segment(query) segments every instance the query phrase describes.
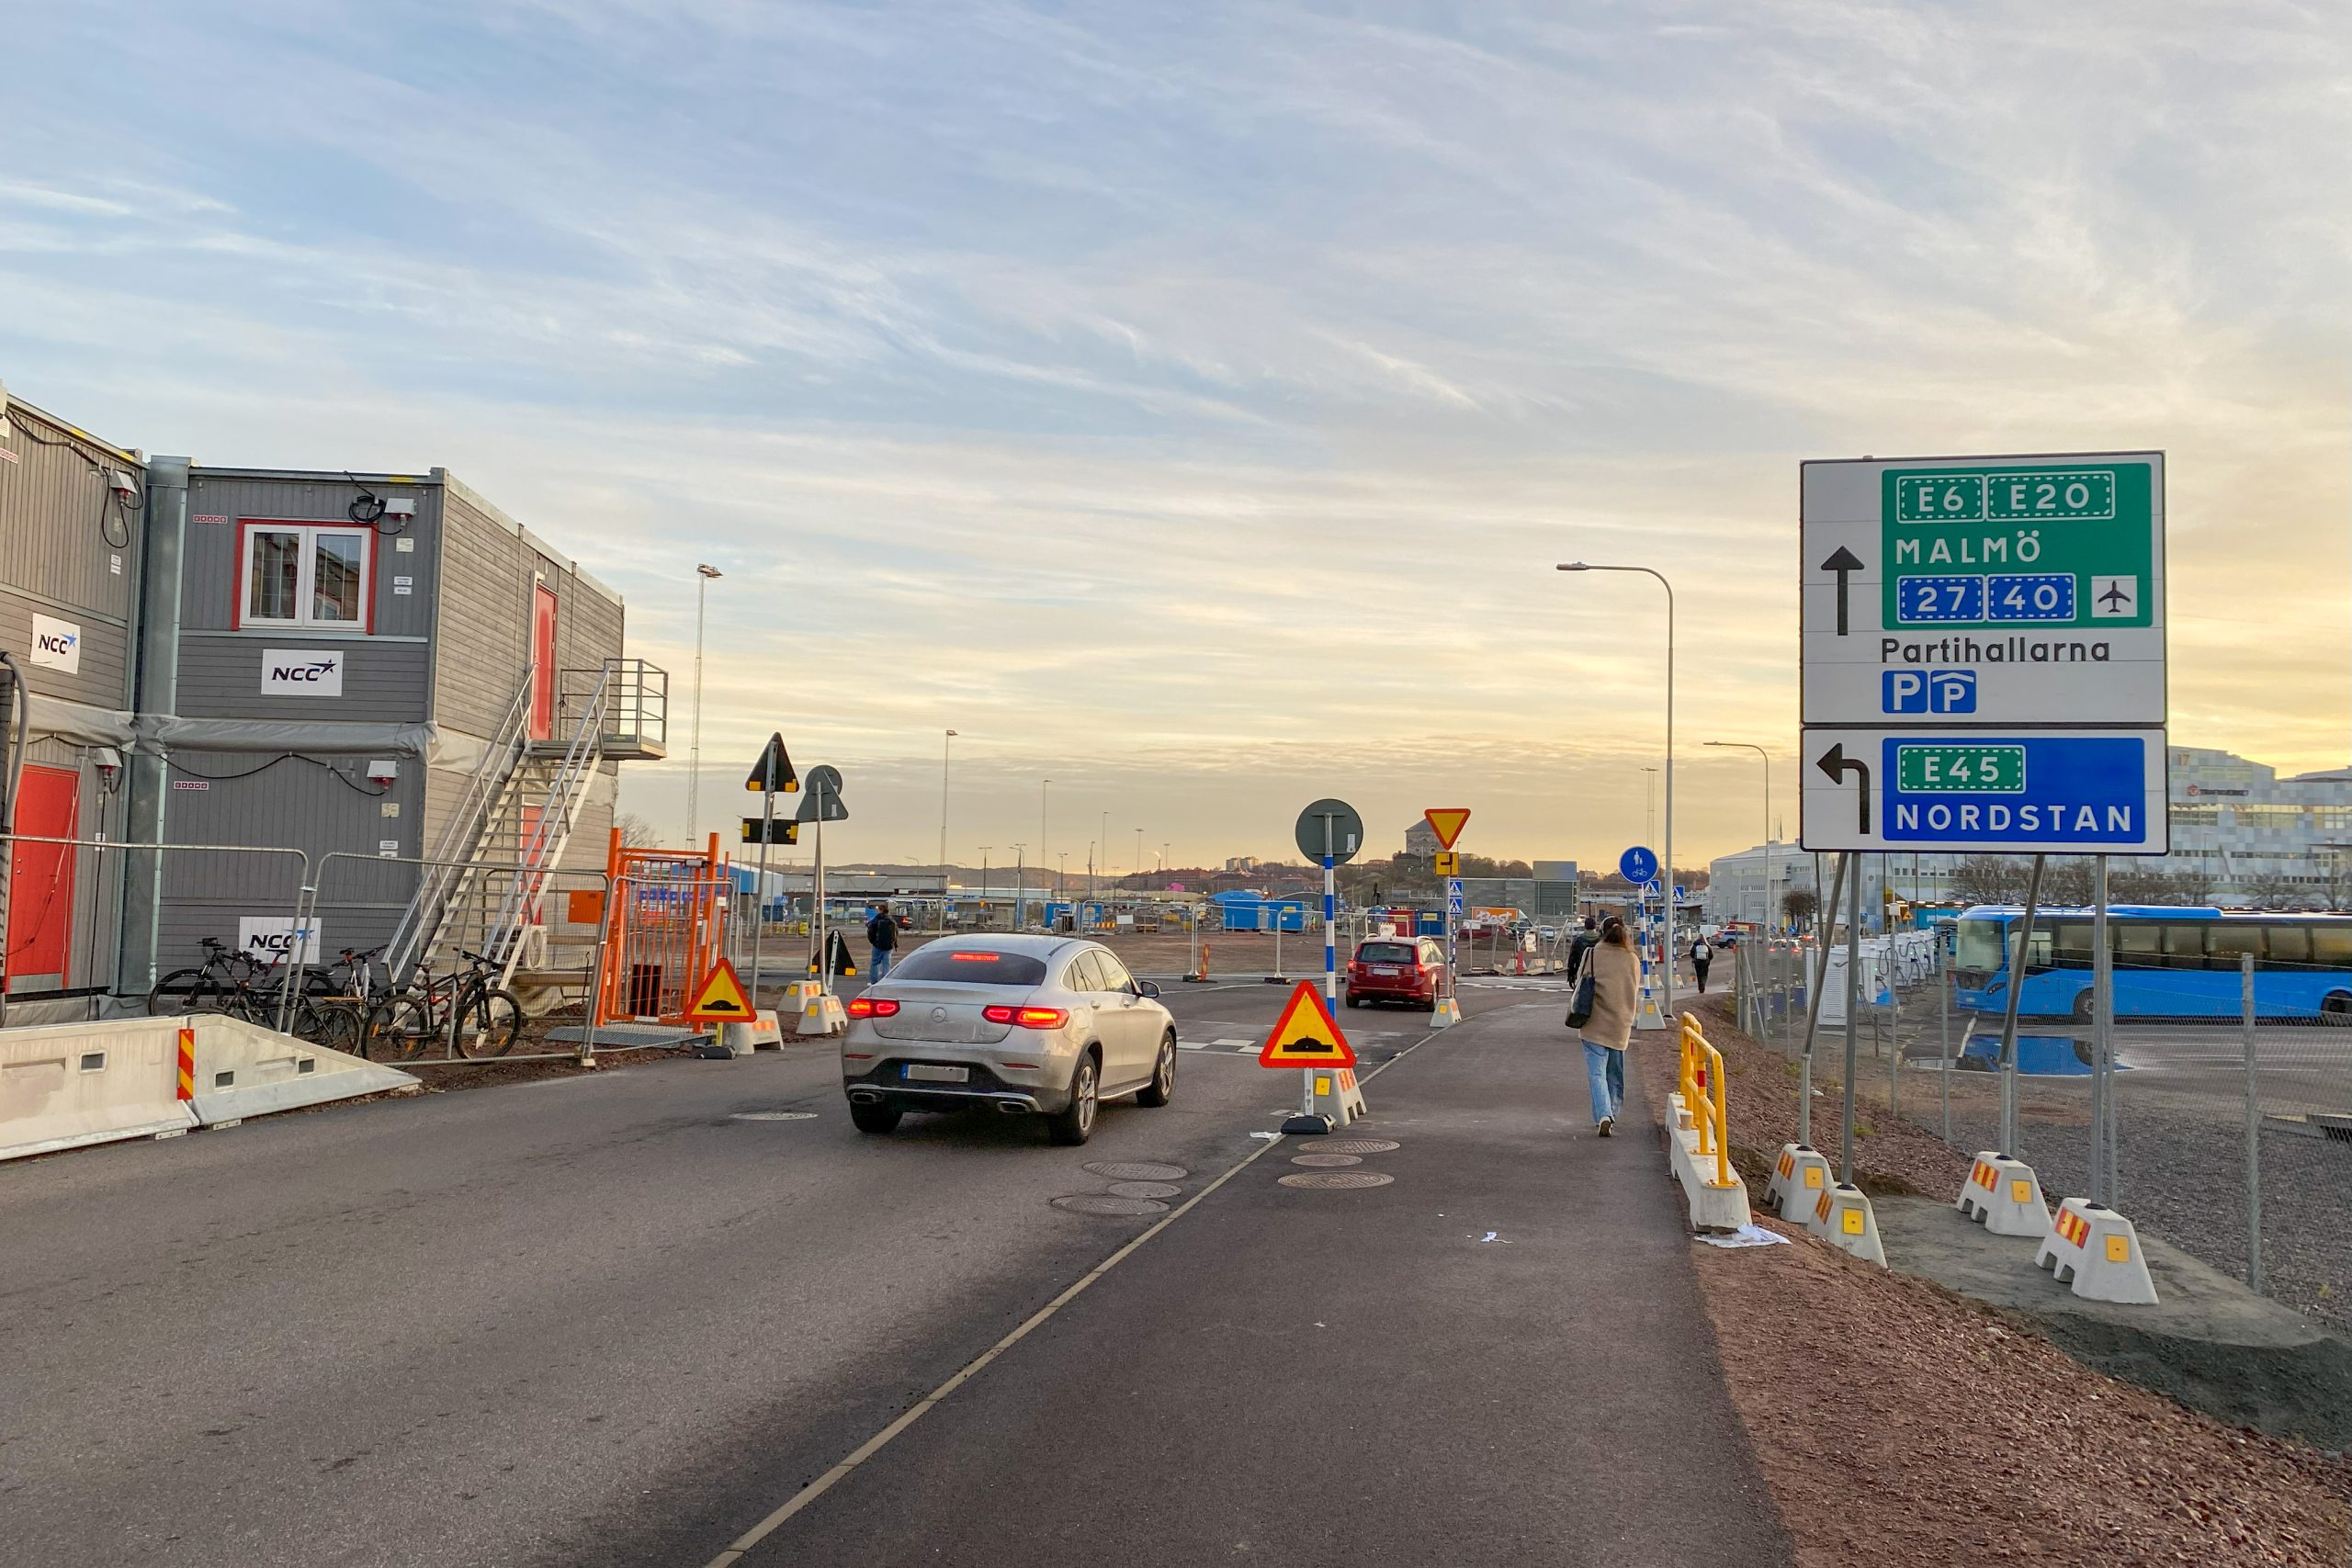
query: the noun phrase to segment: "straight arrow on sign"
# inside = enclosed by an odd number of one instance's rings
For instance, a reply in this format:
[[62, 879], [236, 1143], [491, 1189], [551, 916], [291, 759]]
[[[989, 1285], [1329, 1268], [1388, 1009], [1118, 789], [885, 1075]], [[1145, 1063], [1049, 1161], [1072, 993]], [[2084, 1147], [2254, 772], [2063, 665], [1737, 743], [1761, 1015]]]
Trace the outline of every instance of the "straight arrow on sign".
[[1822, 564], [1822, 570], [1834, 573], [1837, 579], [1837, 621], [1836, 635], [1841, 637], [1849, 635], [1849, 577], [1852, 572], [1865, 569], [1865, 563], [1848, 547], [1842, 546]]

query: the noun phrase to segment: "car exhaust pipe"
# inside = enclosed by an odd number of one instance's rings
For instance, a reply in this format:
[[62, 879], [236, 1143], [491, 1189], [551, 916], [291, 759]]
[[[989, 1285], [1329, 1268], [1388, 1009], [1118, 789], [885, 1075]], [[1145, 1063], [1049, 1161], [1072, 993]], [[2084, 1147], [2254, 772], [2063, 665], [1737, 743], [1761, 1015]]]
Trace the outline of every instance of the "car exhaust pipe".
[[877, 1105], [883, 1103], [883, 1096], [872, 1090], [861, 1089], [852, 1091], [849, 1097], [851, 1103], [857, 1105]]
[[1010, 1100], [997, 1100], [999, 1111], [1010, 1115], [1021, 1115], [1027, 1114], [1031, 1108], [1024, 1102]]

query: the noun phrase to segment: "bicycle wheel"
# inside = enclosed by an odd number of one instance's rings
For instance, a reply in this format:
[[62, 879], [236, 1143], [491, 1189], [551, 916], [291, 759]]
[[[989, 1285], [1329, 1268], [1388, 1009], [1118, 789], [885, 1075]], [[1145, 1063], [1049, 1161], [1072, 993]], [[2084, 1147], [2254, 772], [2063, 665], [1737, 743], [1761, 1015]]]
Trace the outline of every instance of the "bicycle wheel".
[[315, 1004], [316, 1032], [306, 1037], [322, 1048], [366, 1056], [365, 1019], [357, 1003], [338, 998]]
[[362, 1054], [375, 1061], [403, 1061], [416, 1059], [440, 1033], [429, 1009], [414, 997], [401, 996], [389, 998], [376, 1006], [368, 1016], [362, 1033]]
[[505, 990], [484, 987], [462, 1001], [456, 1029], [458, 1052], [472, 1059], [485, 1059], [505, 1055], [519, 1037], [524, 1018], [517, 999]]
[[216, 976], [203, 968], [187, 968], [168, 974], [155, 983], [145, 998], [149, 1016], [167, 1016], [171, 1014], [217, 1010], [222, 989]]

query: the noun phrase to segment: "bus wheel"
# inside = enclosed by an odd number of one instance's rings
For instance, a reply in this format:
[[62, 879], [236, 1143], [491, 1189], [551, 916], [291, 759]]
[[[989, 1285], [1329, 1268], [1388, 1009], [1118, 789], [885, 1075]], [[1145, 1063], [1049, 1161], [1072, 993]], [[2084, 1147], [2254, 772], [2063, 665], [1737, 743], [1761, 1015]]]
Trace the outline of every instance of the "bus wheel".
[[2095, 1009], [2094, 1000], [2094, 988], [2086, 987], [2077, 994], [2073, 1005], [2073, 1021], [2079, 1023], [2088, 1023], [2093, 1021]]
[[2322, 1021], [2326, 1024], [2337, 1026], [2352, 1025], [2352, 994], [2339, 991], [2328, 994], [2322, 1003]]

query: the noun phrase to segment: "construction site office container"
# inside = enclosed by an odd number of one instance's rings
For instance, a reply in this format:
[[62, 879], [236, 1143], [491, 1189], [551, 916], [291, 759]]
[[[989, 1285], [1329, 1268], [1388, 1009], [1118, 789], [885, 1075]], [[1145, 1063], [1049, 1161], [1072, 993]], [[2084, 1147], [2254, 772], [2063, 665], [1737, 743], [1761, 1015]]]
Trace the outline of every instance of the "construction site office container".
[[[398, 931], [421, 883], [414, 860], [443, 853], [490, 862], [515, 860], [537, 814], [523, 801], [484, 817], [479, 838], [465, 831], [503, 747], [514, 741], [543, 773], [577, 735], [583, 695], [621, 656], [625, 619], [620, 597], [441, 468], [419, 476], [188, 466], [185, 510], [153, 521], [173, 534], [175, 584], [162, 585], [177, 613], [165, 668], [149, 671], [144, 696], [163, 748], [156, 829], [168, 843], [284, 845], [307, 852], [318, 881], [316, 953], [380, 946]], [[154, 970], [194, 962], [206, 935], [232, 942], [292, 917], [300, 867], [288, 857], [252, 855], [229, 868], [203, 856], [175, 857], [151, 919]], [[618, 760], [660, 754], [658, 732], [640, 748], [595, 736], [569, 807], [559, 866], [588, 873], [603, 869]]]
[[[30, 406], [0, 396], [0, 818], [17, 834], [46, 838], [120, 840], [128, 806], [122, 789], [135, 672], [133, 641], [145, 468], [137, 453], [112, 446]], [[24, 1024], [81, 1016], [114, 978], [122, 856], [101, 849], [15, 842], [0, 853], [0, 1018]]]

